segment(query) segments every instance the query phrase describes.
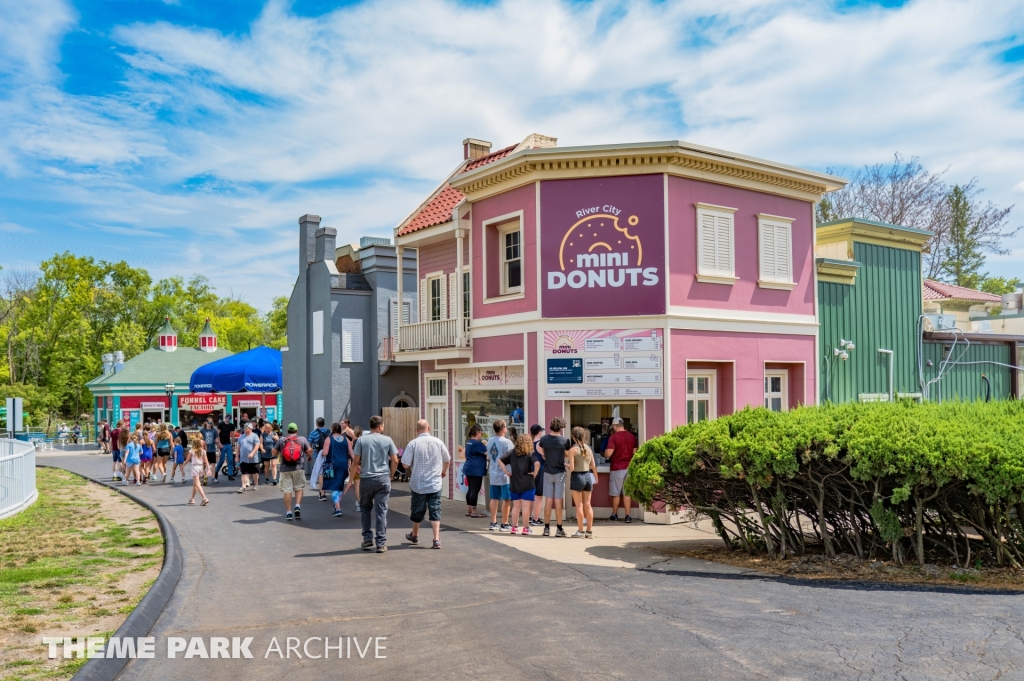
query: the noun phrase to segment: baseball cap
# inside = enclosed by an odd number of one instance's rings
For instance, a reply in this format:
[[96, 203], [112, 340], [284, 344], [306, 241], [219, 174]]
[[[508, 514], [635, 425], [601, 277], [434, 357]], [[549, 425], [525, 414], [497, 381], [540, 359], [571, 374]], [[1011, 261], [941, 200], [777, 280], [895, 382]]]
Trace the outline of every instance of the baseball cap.
[[288, 432], [297, 432], [298, 430], [297, 425], [294, 423], [289, 423], [287, 428]]
[[544, 429], [541, 425], [537, 424], [533, 424], [530, 428], [530, 432], [531, 436], [535, 436], [540, 433], [544, 431]]
[[624, 425], [624, 423], [623, 419], [619, 417], [616, 417], [612, 419], [612, 424], [615, 425]]

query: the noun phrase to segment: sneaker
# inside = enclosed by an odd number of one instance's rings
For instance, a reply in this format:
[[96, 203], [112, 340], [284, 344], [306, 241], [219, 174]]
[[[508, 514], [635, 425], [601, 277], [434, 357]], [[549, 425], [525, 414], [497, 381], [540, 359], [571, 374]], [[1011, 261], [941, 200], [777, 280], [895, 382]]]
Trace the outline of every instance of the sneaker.
[[530, 526], [540, 526], [544, 525], [543, 521], [539, 519], [531, 519], [529, 523]]
[[186, 483], [186, 479], [183, 478], [181, 481], [181, 484], [185, 484]]
[[501, 524], [498, 528], [500, 532], [509, 532], [512, 528], [510, 524], [506, 523], [505, 524]]
[[215, 476], [213, 479], [213, 481], [214, 483], [219, 484], [219, 478]]
[[236, 476], [233, 476], [229, 475], [228, 478], [229, 481], [234, 481], [235, 477]]
[[410, 532], [405, 534], [405, 538], [412, 544], [418, 544], [418, 536], [414, 535]]
[[432, 549], [441, 549], [441, 544], [440, 540], [433, 540], [432, 545]]
[[271, 482], [272, 485], [275, 486], [279, 483], [276, 480]]
[[542, 536], [547, 537], [549, 537], [551, 533], [550, 530], [550, 526], [547, 524], [545, 524]]
[[491, 524], [490, 522], [488, 529], [491, 531], [498, 530], [500, 526], [497, 522], [493, 522]]
[[325, 496], [319, 496], [319, 501], [324, 502], [328, 501], [328, 497], [324, 495]]
[[556, 537], [567, 537], [567, 536], [564, 530], [561, 526], [557, 526]]
[[243, 493], [248, 490], [246, 489], [248, 488], [243, 487], [237, 490], [237, 493]]
[[335, 509], [333, 513], [332, 514], [333, 517], [342, 517], [343, 515], [342, 511], [339, 509]]
[[594, 538], [593, 537], [593, 532], [591, 531], [587, 531], [585, 534], [585, 538], [590, 539]]
[[532, 533], [529, 527], [524, 526], [522, 529], [521, 534], [522, 536], [526, 536], [532, 534]]
[[299, 505], [296, 505], [293, 510], [294, 514], [294, 516], [297, 520], [301, 518], [301, 510]]
[[625, 515], [625, 522], [626, 524], [630, 524], [633, 522], [631, 516], [627, 515], [626, 517]]
[[387, 551], [387, 546], [385, 545], [381, 545], [376, 548], [376, 553], [380, 554], [388, 552]]
[[619, 520], [617, 514], [611, 514], [613, 515], [609, 516], [609, 521], [611, 522], [615, 522]]
[[586, 535], [586, 533], [578, 530], [572, 534], [571, 537], [574, 538], [584, 538]]
[[512, 526], [510, 532], [510, 533], [514, 535], [518, 535], [519, 533], [519, 527], [517, 526]]
[[294, 517], [292, 512], [287, 512], [285, 517], [287, 521], [291, 521], [295, 518]]
[[363, 541], [361, 544], [361, 548], [365, 551], [369, 551], [372, 550], [374, 545], [372, 541]]

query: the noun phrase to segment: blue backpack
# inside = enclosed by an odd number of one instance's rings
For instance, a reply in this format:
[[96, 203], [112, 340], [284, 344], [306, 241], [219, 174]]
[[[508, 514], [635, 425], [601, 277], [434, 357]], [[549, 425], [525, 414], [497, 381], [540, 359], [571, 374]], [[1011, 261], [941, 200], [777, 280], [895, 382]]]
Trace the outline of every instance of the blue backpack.
[[330, 433], [324, 428], [316, 428], [308, 434], [310, 435], [306, 438], [313, 449], [314, 456], [319, 453], [323, 446], [327, 436]]

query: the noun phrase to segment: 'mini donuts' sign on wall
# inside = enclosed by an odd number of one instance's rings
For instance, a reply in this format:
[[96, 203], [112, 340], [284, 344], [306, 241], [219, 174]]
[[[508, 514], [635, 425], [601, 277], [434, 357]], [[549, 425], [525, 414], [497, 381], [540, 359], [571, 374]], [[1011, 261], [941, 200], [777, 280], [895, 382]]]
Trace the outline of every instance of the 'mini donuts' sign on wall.
[[664, 313], [664, 209], [663, 182], [661, 174], [639, 176], [547, 181], [541, 185], [541, 222], [542, 312], [544, 317], [626, 316]]

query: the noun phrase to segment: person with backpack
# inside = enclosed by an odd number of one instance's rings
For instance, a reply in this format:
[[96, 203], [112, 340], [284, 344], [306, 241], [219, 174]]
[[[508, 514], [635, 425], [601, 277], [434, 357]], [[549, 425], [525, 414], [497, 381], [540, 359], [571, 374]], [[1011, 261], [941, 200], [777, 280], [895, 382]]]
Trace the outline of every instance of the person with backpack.
[[[325, 427], [325, 421], [323, 417], [316, 418], [316, 428], [313, 429], [306, 438], [314, 453], [319, 453], [322, 449], [331, 431]], [[311, 457], [305, 463], [304, 470], [306, 477], [310, 478], [315, 457]]]
[[[313, 451], [307, 439], [298, 435], [298, 426], [294, 423], [289, 423], [287, 430], [287, 435], [276, 442], [275, 451], [281, 456], [280, 477], [280, 484], [286, 511], [285, 519], [289, 521], [301, 519], [301, 502], [305, 485], [305, 479], [303, 467], [304, 462], [310, 458]], [[295, 499], [294, 508], [292, 504], [292, 497], [294, 493]]]
[[342, 517], [341, 500], [345, 490], [345, 482], [348, 475], [351, 459], [351, 453], [349, 440], [344, 434], [343, 426], [339, 423], [333, 423], [331, 429], [331, 435], [327, 439], [322, 448], [323, 460], [321, 471], [322, 480], [321, 491], [330, 491], [334, 509], [332, 517]]

